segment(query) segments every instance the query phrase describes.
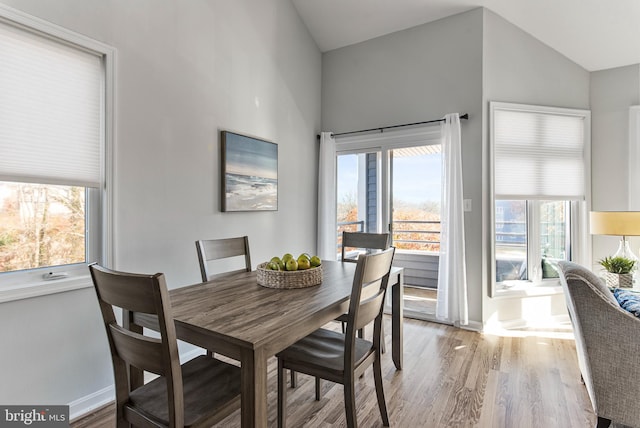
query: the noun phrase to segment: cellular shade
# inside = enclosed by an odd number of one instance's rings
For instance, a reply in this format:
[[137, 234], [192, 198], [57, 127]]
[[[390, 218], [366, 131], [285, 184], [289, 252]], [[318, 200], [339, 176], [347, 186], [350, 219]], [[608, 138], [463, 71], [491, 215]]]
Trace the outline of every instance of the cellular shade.
[[585, 194], [585, 130], [584, 117], [572, 115], [501, 109], [495, 108], [493, 114], [494, 190], [496, 197], [503, 199], [582, 200]]
[[53, 40], [0, 21], [0, 181], [16, 181], [98, 187], [101, 181], [103, 94], [103, 68], [101, 56], [59, 41]]

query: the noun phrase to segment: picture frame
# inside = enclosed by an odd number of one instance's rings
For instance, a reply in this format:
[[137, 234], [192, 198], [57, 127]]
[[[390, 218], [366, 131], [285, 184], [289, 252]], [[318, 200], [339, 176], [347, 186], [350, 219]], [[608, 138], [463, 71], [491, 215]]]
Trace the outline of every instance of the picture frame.
[[277, 211], [278, 207], [278, 147], [275, 143], [262, 139], [224, 130], [226, 131], [221, 131], [221, 170], [222, 174], [221, 183], [221, 211], [226, 212], [259, 211]]

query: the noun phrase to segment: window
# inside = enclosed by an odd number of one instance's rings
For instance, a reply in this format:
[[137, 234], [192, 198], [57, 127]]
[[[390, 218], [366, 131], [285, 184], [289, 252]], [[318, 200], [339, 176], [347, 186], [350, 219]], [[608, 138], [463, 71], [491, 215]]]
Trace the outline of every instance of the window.
[[442, 179], [442, 168], [441, 143], [423, 146], [397, 149], [391, 150], [392, 204], [392, 232], [393, 244], [399, 251], [422, 252], [434, 254], [439, 254], [440, 248], [440, 235]]
[[0, 155], [0, 292], [12, 287], [39, 283], [44, 279], [65, 278], [86, 275], [86, 264], [93, 261], [106, 262], [107, 211], [109, 199], [106, 195], [108, 150], [110, 146], [111, 72], [113, 53], [109, 47], [2, 5], [0, 9]]
[[501, 103], [491, 103], [492, 201], [492, 233], [493, 277], [494, 291], [538, 285], [558, 285], [557, 263], [562, 260], [583, 261], [585, 256], [586, 218], [588, 198], [590, 113], [588, 111]]

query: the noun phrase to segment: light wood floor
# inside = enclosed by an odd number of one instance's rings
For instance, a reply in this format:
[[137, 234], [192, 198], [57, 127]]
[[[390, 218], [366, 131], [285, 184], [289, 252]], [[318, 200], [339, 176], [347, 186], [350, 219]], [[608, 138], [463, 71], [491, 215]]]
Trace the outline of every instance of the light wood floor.
[[434, 289], [410, 286], [404, 286], [404, 309], [406, 314], [415, 313], [435, 317], [436, 309], [437, 291]]
[[[405, 319], [404, 370], [396, 371], [389, 353], [383, 355], [384, 388], [392, 427], [420, 427], [433, 428], [444, 427], [531, 428], [546, 427], [581, 428], [595, 426], [595, 419], [585, 387], [581, 384], [573, 338], [569, 326], [549, 331], [522, 330], [492, 334], [482, 334], [418, 320]], [[299, 374], [299, 386], [294, 390], [289, 389], [287, 422], [290, 427], [332, 427], [345, 425], [342, 386], [323, 381], [323, 398], [315, 402], [313, 379]], [[357, 382], [356, 393], [359, 427], [382, 427], [376, 400], [371, 370]], [[71, 424], [72, 428], [114, 427], [113, 409], [111, 405]], [[276, 426], [277, 401], [275, 359], [271, 360], [268, 380], [269, 426]], [[224, 427], [240, 427], [239, 411], [217, 426]], [[391, 331], [390, 320], [386, 319], [386, 331]]]

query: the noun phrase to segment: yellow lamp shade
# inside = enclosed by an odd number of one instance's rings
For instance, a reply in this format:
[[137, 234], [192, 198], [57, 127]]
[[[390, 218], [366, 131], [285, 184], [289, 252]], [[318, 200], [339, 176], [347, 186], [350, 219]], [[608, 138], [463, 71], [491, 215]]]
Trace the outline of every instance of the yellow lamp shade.
[[601, 212], [592, 211], [590, 214], [590, 226], [591, 234], [598, 235], [633, 236], [640, 236], [640, 211], [599, 211]]

